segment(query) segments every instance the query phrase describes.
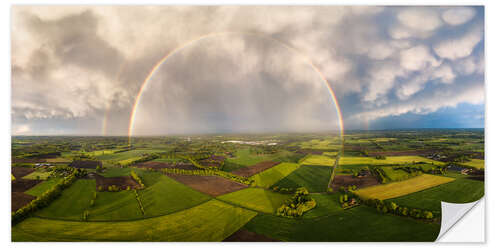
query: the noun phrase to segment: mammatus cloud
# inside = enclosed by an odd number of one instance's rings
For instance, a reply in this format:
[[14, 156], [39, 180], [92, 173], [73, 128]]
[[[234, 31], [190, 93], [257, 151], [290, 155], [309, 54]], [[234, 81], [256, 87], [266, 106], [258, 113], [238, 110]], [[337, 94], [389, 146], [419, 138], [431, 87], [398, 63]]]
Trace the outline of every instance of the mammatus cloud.
[[[443, 107], [453, 107], [460, 103], [481, 103], [483, 99], [484, 52], [483, 47], [483, 9], [471, 7], [363, 7], [322, 6], [318, 7], [220, 6], [203, 7], [189, 6], [115, 6], [15, 6], [12, 10], [12, 133], [18, 134], [70, 133], [93, 134], [126, 134], [131, 110], [141, 84], [155, 64], [166, 54], [178, 47], [207, 34], [227, 31], [258, 34], [285, 43], [302, 54], [293, 53], [268, 40], [246, 35], [222, 36], [196, 43], [177, 55], [173, 61], [162, 67], [151, 82], [157, 89], [149, 90], [144, 106], [148, 111], [139, 112], [144, 123], [170, 127], [169, 131], [221, 130], [230, 131], [232, 123], [243, 129], [259, 131], [282, 127], [286, 130], [319, 129], [334, 122], [335, 115], [319, 76], [304, 61], [303, 54], [320, 70], [335, 92], [351, 128], [357, 128], [362, 121], [403, 114], [433, 112]], [[154, 126], [137, 124], [145, 129], [142, 133], [163, 133]], [[237, 116], [236, 107], [243, 110], [246, 116]], [[169, 115], [160, 116], [162, 109]]]
[[473, 51], [477, 44], [483, 40], [483, 31], [482, 27], [475, 27], [467, 33], [461, 37], [449, 39], [443, 41], [437, 44], [434, 48], [434, 50], [440, 57], [452, 60], [469, 56]]
[[447, 24], [452, 25], [460, 25], [466, 23], [472, 19], [475, 16], [476, 12], [473, 8], [463, 7], [459, 7], [455, 8], [452, 8], [443, 12], [442, 14], [442, 18]]

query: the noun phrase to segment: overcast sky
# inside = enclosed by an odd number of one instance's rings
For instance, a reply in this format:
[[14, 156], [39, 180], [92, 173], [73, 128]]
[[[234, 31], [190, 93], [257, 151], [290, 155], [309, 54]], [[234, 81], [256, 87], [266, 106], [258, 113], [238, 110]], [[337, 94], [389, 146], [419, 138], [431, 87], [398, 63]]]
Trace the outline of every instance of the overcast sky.
[[151, 7], [129, 6], [112, 7], [96, 6], [69, 7], [45, 6], [14, 6], [12, 10], [11, 53], [12, 67], [12, 134], [54, 134], [127, 135], [130, 115], [141, 84], [158, 61], [180, 46], [185, 46], [167, 59], [158, 69], [149, 82], [138, 105], [133, 135], [192, 133], [296, 131], [338, 130], [338, 115], [321, 75], [311, 67], [310, 60], [329, 83], [338, 99], [346, 129], [374, 129], [448, 127], [484, 127], [484, 9], [480, 7], [287, 7], [283, 6], [269, 7], [228, 6], [222, 7]]

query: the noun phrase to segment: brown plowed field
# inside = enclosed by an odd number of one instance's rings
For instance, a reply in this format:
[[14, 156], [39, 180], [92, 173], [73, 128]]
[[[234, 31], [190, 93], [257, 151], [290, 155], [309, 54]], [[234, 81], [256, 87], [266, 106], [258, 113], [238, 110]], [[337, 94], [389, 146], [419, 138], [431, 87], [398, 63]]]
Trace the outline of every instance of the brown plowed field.
[[99, 186], [102, 186], [104, 191], [108, 190], [108, 187], [114, 185], [118, 187], [123, 190], [126, 190], [129, 185], [132, 189], [136, 189], [140, 188], [140, 186], [131, 176], [109, 177], [104, 177], [100, 175], [97, 174], [95, 177], [96, 181], [96, 188], [97, 190]]
[[34, 180], [24, 179], [18, 178], [20, 179], [17, 179], [11, 183], [12, 188], [12, 192], [24, 192], [30, 189], [39, 183], [43, 181], [41, 180]]
[[136, 167], [141, 168], [152, 168], [157, 170], [158, 169], [162, 169], [167, 168], [176, 169], [195, 170], [199, 170], [195, 166], [189, 163], [181, 163], [177, 164], [173, 163], [155, 162], [144, 162], [136, 165]]
[[251, 166], [245, 167], [240, 168], [233, 171], [230, 173], [244, 177], [249, 177], [261, 172], [274, 166], [279, 164], [281, 162], [269, 161], [264, 161]]
[[45, 159], [37, 158], [12, 158], [12, 163], [43, 163], [47, 161]]
[[35, 196], [30, 195], [20, 192], [12, 192], [12, 194], [11, 201], [12, 199], [11, 206], [11, 210], [12, 212], [16, 211], [24, 206], [36, 198]]
[[236, 182], [217, 176], [206, 176], [188, 175], [166, 174], [171, 178], [201, 192], [215, 197], [224, 194], [229, 193], [243, 189], [249, 186]]
[[12, 170], [12, 173], [16, 179], [20, 178], [29, 174], [35, 171], [36, 170], [32, 168], [22, 167], [12, 167], [11, 172]]
[[335, 175], [333, 183], [333, 188], [332, 186], [333, 191], [338, 191], [341, 185], [342, 186], [346, 187], [352, 185], [356, 185], [357, 188], [361, 188], [376, 185], [380, 184], [379, 183], [377, 179], [374, 176], [370, 175], [363, 177], [354, 177], [351, 175]]
[[241, 229], [236, 232], [224, 240], [222, 241], [227, 242], [279, 242], [279, 240], [277, 240], [267, 237], [268, 236], [258, 234], [244, 229]]

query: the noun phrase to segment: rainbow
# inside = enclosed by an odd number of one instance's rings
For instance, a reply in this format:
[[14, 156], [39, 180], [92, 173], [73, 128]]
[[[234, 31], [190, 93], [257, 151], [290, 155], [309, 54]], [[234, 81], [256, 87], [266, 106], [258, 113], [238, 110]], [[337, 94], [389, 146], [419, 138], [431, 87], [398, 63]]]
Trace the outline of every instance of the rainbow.
[[232, 34], [249, 35], [258, 37], [275, 42], [283, 46], [289, 50], [302, 57], [305, 62], [317, 73], [325, 84], [333, 101], [339, 119], [338, 124], [340, 131], [340, 136], [341, 142], [343, 142], [344, 130], [343, 120], [341, 110], [334, 92], [326, 78], [310, 58], [301, 53], [296, 49], [285, 43], [274, 38], [257, 33], [247, 32], [234, 32], [229, 31], [223, 32], [211, 33], [198, 37], [187, 42], [174, 49], [161, 58], [154, 66], [143, 81], [135, 99], [130, 116], [128, 132], [129, 144], [132, 136], [137, 112], [137, 108], [141, 100], [142, 95], [151, 78], [153, 77], [155, 73], [161, 66], [161, 65], [171, 57], [185, 48], [202, 40], [213, 37], [224, 35]]

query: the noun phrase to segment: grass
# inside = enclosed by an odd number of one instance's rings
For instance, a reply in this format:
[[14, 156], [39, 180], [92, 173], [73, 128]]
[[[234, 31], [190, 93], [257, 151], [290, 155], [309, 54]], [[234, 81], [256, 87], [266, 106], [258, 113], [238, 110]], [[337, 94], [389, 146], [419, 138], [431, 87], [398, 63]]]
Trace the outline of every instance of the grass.
[[300, 161], [300, 164], [305, 165], [314, 165], [329, 166], [333, 166], [334, 162], [335, 164], [335, 159], [332, 158], [327, 156], [321, 155], [310, 155], [304, 159]]
[[100, 150], [89, 152], [84, 153], [90, 156], [95, 157], [106, 155], [112, 154], [117, 151], [119, 151], [119, 149], [108, 149], [106, 150]]
[[300, 147], [304, 149], [319, 150], [337, 150], [341, 148], [340, 142], [339, 140], [331, 139], [320, 140], [318, 139], [315, 139], [305, 142], [300, 143]]
[[421, 162], [432, 163], [438, 165], [442, 164], [441, 162], [430, 159], [424, 157], [416, 156], [389, 156], [384, 159], [376, 159], [372, 157], [340, 157], [340, 165], [358, 165], [362, 164], [369, 165], [378, 165], [399, 164], [404, 164], [416, 162]]
[[291, 195], [278, 193], [263, 189], [259, 188], [248, 188], [231, 193], [227, 194], [217, 197], [217, 199], [231, 203], [240, 206], [261, 212], [266, 213], [274, 213], [284, 202], [286, 200], [291, 197]]
[[303, 187], [307, 188], [309, 192], [326, 192], [327, 188], [333, 168], [325, 166], [306, 166], [301, 166], [290, 174], [273, 185], [282, 188], [294, 188]]
[[463, 163], [460, 164], [463, 165], [471, 167], [478, 169], [484, 169], [484, 160], [478, 159], [472, 159], [471, 161]]
[[141, 201], [145, 210], [145, 216], [148, 217], [162, 215], [178, 211], [198, 205], [211, 199], [211, 197], [188, 187], [158, 172], [150, 172], [146, 171], [139, 175], [147, 188], [139, 191]]
[[347, 210], [338, 211], [337, 206], [329, 210], [325, 208], [322, 217], [314, 218], [307, 218], [320, 207], [315, 208], [305, 214], [303, 218], [294, 219], [265, 214], [260, 214], [250, 221], [244, 228], [250, 231], [265, 235], [277, 240], [288, 241], [316, 241], [320, 242], [347, 241], [361, 242], [378, 241], [434, 241], [438, 235], [440, 230], [440, 225], [436, 223], [427, 223], [409, 218], [386, 214], [382, 214], [372, 208], [364, 206], [360, 206]]
[[83, 179], [79, 179], [73, 183], [70, 187], [64, 190], [59, 198], [52, 202], [51, 202], [49, 206], [35, 213], [35, 215], [46, 218], [56, 219], [77, 220], [81, 220], [84, 210], [88, 209], [91, 198], [92, 200], [93, 193], [95, 190], [95, 180]]
[[397, 169], [397, 170], [392, 167], [381, 167], [381, 168], [385, 173], [390, 180], [393, 181], [399, 181], [404, 180], [410, 178], [410, 174], [407, 172], [401, 169]]
[[338, 155], [338, 152], [323, 152], [322, 155], [327, 156], [334, 158]]
[[456, 179], [453, 178], [438, 176], [434, 175], [424, 174], [404, 181], [394, 182], [387, 184], [372, 186], [355, 191], [358, 195], [365, 198], [378, 199], [383, 200], [397, 197], [405, 195], [450, 182]]
[[142, 212], [140, 210], [139, 205], [136, 199], [133, 191], [121, 191], [117, 192], [97, 192], [97, 198], [95, 204], [89, 211], [89, 221], [115, 221], [137, 219], [143, 218]]
[[245, 149], [240, 149], [235, 153], [235, 157], [226, 159], [225, 161], [225, 165], [229, 163], [228, 167], [224, 166], [224, 171], [231, 171], [244, 166], [251, 166], [263, 161], [268, 161], [291, 162], [297, 162], [301, 157], [302, 155], [291, 152], [284, 150], [278, 152], [274, 154], [255, 154], [251, 152], [249, 148], [243, 148]]
[[133, 150], [117, 153], [107, 154], [101, 155], [97, 155], [96, 158], [100, 160], [110, 160], [119, 162], [122, 161], [127, 160], [131, 158], [140, 158], [142, 155], [147, 154], [155, 153], [164, 152], [163, 150], [142, 149], [141, 149], [135, 149], [137, 150]]
[[137, 157], [134, 157], [123, 160], [118, 161], [119, 164], [122, 165], [126, 165], [130, 164], [135, 161], [143, 158], [140, 156]]
[[46, 191], [50, 189], [58, 183], [63, 178], [56, 177], [54, 178], [50, 178], [38, 184], [24, 193], [35, 196], [39, 196], [46, 192]]
[[42, 180], [46, 180], [51, 174], [52, 173], [48, 172], [35, 171], [21, 178], [25, 179], [38, 180], [36, 179]]
[[231, 162], [226, 159], [223, 166], [222, 170], [228, 172], [230, 172], [240, 168], [245, 167], [244, 165], [236, 164], [238, 163]]
[[231, 158], [229, 158], [225, 161], [232, 163], [244, 166], [250, 166], [258, 163], [262, 161], [269, 160], [274, 156], [272, 155], [265, 155], [253, 154], [250, 150], [249, 148], [239, 149], [235, 154], [235, 157]]
[[475, 201], [481, 198], [484, 194], [484, 182], [462, 178], [457, 178], [455, 181], [447, 183], [434, 187], [407, 195], [396, 198], [390, 200], [400, 205], [409, 207], [418, 208], [434, 211], [439, 211], [441, 208], [441, 201], [453, 203], [466, 203]]
[[29, 218], [18, 224], [12, 228], [12, 241], [205, 241], [220, 241], [232, 234], [258, 214], [242, 208], [232, 206], [216, 200], [212, 200], [198, 206], [169, 215], [135, 221], [119, 222], [78, 222], [51, 220], [36, 218]]
[[324, 194], [310, 194], [312, 198], [316, 201], [317, 206], [313, 209], [307, 212], [303, 216], [303, 218], [313, 218], [331, 215], [333, 213], [340, 213], [344, 211], [341, 207], [339, 201], [340, 195], [339, 191], [331, 194], [322, 193]]
[[125, 176], [129, 176], [132, 169], [133, 168], [126, 168], [112, 167], [108, 167], [110, 168], [106, 168], [106, 169], [104, 172], [100, 173], [99, 174], [105, 177], [114, 177]]
[[269, 187], [271, 186], [285, 177], [300, 167], [300, 165], [295, 163], [281, 163], [271, 168], [259, 173], [249, 178], [255, 181], [255, 185], [262, 187]]

